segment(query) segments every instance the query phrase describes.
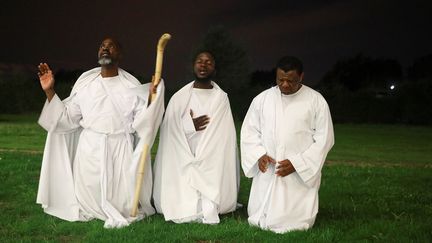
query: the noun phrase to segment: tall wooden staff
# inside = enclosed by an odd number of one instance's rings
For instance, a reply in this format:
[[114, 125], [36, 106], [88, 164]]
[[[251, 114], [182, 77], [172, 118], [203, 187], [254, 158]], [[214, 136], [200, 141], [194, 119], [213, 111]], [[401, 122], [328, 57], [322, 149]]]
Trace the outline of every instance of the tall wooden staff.
[[[143, 180], [144, 174], [145, 165], [149, 146], [148, 144], [144, 144], [140, 159], [139, 164], [135, 189], [133, 205], [132, 204], [131, 216], [134, 217], [137, 215], [139, 199], [139, 197]], [[163, 60], [163, 55], [166, 44], [171, 39], [171, 35], [165, 32], [160, 38], [158, 42], [157, 49], [156, 64], [154, 77], [152, 81], [155, 88], [160, 83]], [[151, 101], [154, 101], [156, 98], [156, 89], [153, 89], [151, 95]]]

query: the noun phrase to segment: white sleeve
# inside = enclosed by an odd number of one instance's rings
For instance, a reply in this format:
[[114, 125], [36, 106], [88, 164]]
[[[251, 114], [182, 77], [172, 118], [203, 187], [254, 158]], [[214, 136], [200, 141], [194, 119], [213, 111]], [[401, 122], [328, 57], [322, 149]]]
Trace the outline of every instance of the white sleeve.
[[80, 126], [79, 123], [82, 117], [81, 111], [79, 106], [76, 102], [76, 96], [74, 95], [66, 99], [62, 102], [56, 93], [50, 102], [46, 101], [39, 118], [38, 122], [43, 128], [49, 132], [64, 133], [68, 133], [73, 131]]
[[185, 133], [187, 137], [188, 137], [196, 132], [192, 117], [187, 113], [186, 112], [182, 118], [182, 121], [184, 133]]
[[304, 182], [308, 181], [316, 175], [321, 169], [323, 165], [328, 152], [329, 152], [334, 143], [334, 139], [333, 126], [330, 113], [329, 108], [326, 102], [323, 100], [319, 104], [319, 106], [315, 118], [315, 132], [313, 136], [314, 143], [307, 149], [303, 152], [298, 154], [292, 155], [287, 155], [287, 157], [291, 162], [299, 175]]
[[148, 92], [145, 98], [145, 102], [141, 101], [138, 105], [135, 112], [132, 127], [138, 134], [140, 138], [144, 140], [146, 144], [153, 144], [154, 140], [163, 117], [164, 110], [164, 96], [165, 88], [164, 83], [162, 79], [158, 86], [157, 91], [157, 95], [155, 100], [151, 102], [149, 106], [147, 106]]
[[262, 136], [260, 118], [259, 100], [254, 99], [246, 115], [242, 125], [240, 138], [241, 142], [241, 162], [242, 168], [246, 176], [250, 178], [256, 176], [259, 172], [258, 166], [257, 162], [260, 157], [267, 153], [262, 142]]

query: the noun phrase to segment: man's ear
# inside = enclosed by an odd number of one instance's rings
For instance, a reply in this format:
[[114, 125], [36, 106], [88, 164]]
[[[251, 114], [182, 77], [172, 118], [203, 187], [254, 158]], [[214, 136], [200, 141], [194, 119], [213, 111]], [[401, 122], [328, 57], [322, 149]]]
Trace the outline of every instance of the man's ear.
[[300, 76], [300, 82], [302, 82], [304, 78], [304, 72], [302, 72]]

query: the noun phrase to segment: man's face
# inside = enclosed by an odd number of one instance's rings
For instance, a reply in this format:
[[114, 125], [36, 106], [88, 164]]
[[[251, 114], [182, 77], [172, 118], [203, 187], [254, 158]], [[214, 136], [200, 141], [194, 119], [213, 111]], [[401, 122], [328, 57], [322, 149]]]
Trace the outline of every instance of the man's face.
[[303, 73], [299, 74], [296, 70], [291, 70], [286, 72], [283, 70], [279, 68], [277, 68], [276, 78], [276, 82], [279, 87], [279, 88], [282, 93], [287, 95], [292, 94], [298, 91], [301, 86], [301, 82], [303, 78]]
[[119, 62], [120, 56], [120, 50], [118, 45], [115, 41], [110, 38], [106, 38], [108, 39], [103, 40], [99, 48], [98, 53], [98, 61], [101, 66], [108, 65], [116, 64]]
[[208, 52], [204, 52], [197, 55], [197, 56], [194, 63], [194, 73], [197, 79], [202, 80], [208, 79], [212, 77], [215, 71], [215, 64], [214, 59], [211, 54], [207, 53]]

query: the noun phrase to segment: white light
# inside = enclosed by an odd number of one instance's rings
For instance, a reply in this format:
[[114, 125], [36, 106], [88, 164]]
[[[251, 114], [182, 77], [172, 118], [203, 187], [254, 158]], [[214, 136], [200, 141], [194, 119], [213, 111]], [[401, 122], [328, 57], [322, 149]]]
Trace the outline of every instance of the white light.
[[390, 88], [390, 90], [394, 90], [395, 89], [395, 85], [391, 85]]

